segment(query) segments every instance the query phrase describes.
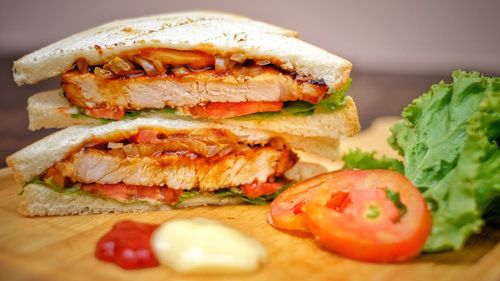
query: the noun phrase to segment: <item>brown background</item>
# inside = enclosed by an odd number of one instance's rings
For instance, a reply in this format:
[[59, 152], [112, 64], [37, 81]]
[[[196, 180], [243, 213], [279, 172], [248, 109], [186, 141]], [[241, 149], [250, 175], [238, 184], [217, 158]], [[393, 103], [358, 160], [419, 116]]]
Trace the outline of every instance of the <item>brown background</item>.
[[399, 114], [403, 107], [423, 92], [428, 90], [430, 85], [443, 79], [449, 81], [451, 71], [455, 69], [477, 70], [488, 75], [500, 75], [500, 20], [500, 1], [488, 0], [471, 1], [455, 0], [440, 0], [402, 1], [390, 0], [368, 1], [284, 1], [257, 0], [247, 1], [196, 1], [192, 0], [174, 1], [126, 1], [120, 0], [100, 1], [96, 0], [76, 1], [51, 0], [39, 1], [15, 0], [2, 3], [0, 10], [0, 86], [1, 91], [0, 114], [0, 167], [4, 165], [3, 159], [9, 154], [54, 131], [48, 130], [33, 132], [27, 131], [26, 99], [35, 92], [58, 87], [58, 79], [53, 79], [34, 85], [16, 86], [12, 80], [12, 61], [29, 52], [79, 31], [116, 19], [190, 9], [214, 9], [243, 14], [254, 18], [299, 31], [303, 39], [350, 60], [354, 63], [353, 85], [349, 93], [355, 98], [363, 127], [367, 127], [376, 116]]

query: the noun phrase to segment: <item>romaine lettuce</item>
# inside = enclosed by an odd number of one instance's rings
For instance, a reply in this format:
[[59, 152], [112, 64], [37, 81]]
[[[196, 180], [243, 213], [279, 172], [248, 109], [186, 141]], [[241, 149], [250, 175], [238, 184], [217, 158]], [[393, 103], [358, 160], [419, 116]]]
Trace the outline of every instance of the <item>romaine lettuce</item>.
[[265, 195], [259, 197], [253, 198], [248, 197], [239, 191], [234, 191], [230, 189], [224, 189], [216, 191], [214, 194], [218, 196], [225, 197], [237, 197], [241, 199], [247, 203], [257, 205], [264, 205], [268, 202], [271, 201], [278, 196], [278, 195], [291, 186], [291, 184], [285, 184], [277, 191], [271, 194]]
[[[431, 210], [433, 222], [432, 231], [423, 251], [430, 252], [461, 249], [471, 234], [479, 232], [484, 223], [483, 214], [488, 220], [500, 221], [500, 151], [498, 146], [500, 138], [500, 78], [483, 77], [477, 72], [454, 71], [452, 75], [453, 83], [449, 84], [442, 82], [432, 86], [430, 91], [418, 98], [403, 110], [402, 115], [403, 119], [397, 122], [391, 129], [389, 144], [404, 157], [404, 173], [422, 192]], [[372, 153], [367, 153], [356, 150], [344, 155], [345, 168], [377, 169], [376, 168], [397, 170], [400, 166], [397, 161], [384, 158], [377, 160]]]
[[404, 156], [405, 174], [423, 193], [431, 209], [433, 220], [432, 232], [425, 246], [425, 251], [431, 252], [461, 248], [471, 234], [479, 232], [484, 222], [481, 217], [486, 208], [496, 197], [500, 196], [500, 151], [498, 147], [500, 136], [500, 78], [489, 78], [480, 76], [477, 72], [467, 73], [459, 70], [452, 73], [453, 83], [448, 85], [443, 82], [431, 87], [430, 91], [405, 108], [402, 114], [403, 119], [396, 123], [391, 130], [392, 134], [388, 142]]
[[344, 163], [344, 169], [353, 169], [353, 168], [366, 170], [371, 169], [384, 169], [391, 170], [404, 174], [404, 169], [402, 161], [394, 159], [389, 158], [385, 156], [378, 158], [376, 156], [376, 152], [364, 152], [359, 149], [354, 149], [349, 151], [343, 155], [342, 159]]

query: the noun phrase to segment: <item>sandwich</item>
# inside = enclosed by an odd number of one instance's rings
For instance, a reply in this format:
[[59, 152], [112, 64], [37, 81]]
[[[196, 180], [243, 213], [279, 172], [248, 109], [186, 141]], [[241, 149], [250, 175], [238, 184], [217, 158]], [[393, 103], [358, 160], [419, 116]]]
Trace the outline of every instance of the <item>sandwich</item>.
[[[31, 97], [28, 102], [30, 129], [51, 128], [61, 128], [79, 124], [100, 124], [111, 121], [135, 118], [152, 114], [162, 114], [164, 118], [190, 120], [194, 119], [253, 128], [265, 128], [281, 132], [300, 133], [304, 136], [333, 139], [341, 135], [351, 136], [360, 129], [354, 102], [345, 93], [350, 83], [349, 75], [352, 67], [350, 62], [298, 39], [296, 32], [239, 16], [213, 12], [186, 12], [153, 16], [112, 22], [74, 35], [29, 54], [14, 62], [13, 70], [15, 82], [19, 85], [32, 84], [51, 77], [60, 76], [61, 88], [37, 94]], [[342, 117], [347, 126], [327, 126]], [[300, 124], [300, 130], [294, 130], [289, 124]], [[318, 130], [318, 123], [326, 126]]]
[[[304, 150], [312, 146], [330, 147], [314, 140], [283, 134], [222, 124], [213, 124], [206, 122], [167, 119], [159, 117], [140, 118], [109, 123], [101, 126], [77, 125], [59, 131], [7, 157], [7, 163], [13, 170], [16, 179], [22, 186], [20, 213], [29, 216], [60, 215], [159, 210], [190, 206], [235, 204], [245, 202], [261, 204], [273, 198], [286, 187], [288, 181], [286, 175], [299, 159], [293, 149], [298, 148]], [[305, 141], [309, 146], [301, 147]]]
[[226, 125], [218, 125], [201, 122], [148, 117], [109, 123], [101, 126], [78, 125], [57, 132], [23, 149], [7, 158], [17, 180], [24, 185], [20, 212], [25, 215], [59, 215], [152, 210], [201, 205], [238, 203], [244, 200], [256, 200], [260, 197], [269, 195], [283, 188], [282, 176], [297, 162], [297, 157], [285, 138], [281, 135]]
[[35, 143], [8, 157], [7, 161], [19, 183], [23, 185], [21, 213], [29, 216], [141, 211], [213, 204], [220, 205], [244, 202], [260, 204], [272, 199], [287, 186], [294, 173], [305, 174], [297, 169], [297, 153], [306, 152], [337, 159], [340, 141], [359, 132], [359, 123], [355, 103], [345, 94], [350, 84], [351, 63], [298, 39], [296, 32], [239, 16], [213, 12], [186, 12], [115, 21], [71, 36], [27, 55], [14, 62], [13, 73], [17, 85], [31, 84], [60, 75], [61, 88], [36, 94], [28, 99], [29, 128], [33, 130], [44, 128], [66, 128]]

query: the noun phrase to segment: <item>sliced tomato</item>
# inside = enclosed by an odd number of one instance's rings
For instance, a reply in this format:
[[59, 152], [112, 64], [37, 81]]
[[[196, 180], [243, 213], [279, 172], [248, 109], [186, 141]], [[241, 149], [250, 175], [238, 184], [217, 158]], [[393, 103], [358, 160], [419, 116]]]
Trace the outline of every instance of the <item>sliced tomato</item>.
[[177, 203], [182, 192], [182, 190], [173, 189], [165, 187], [153, 186], [146, 186], [122, 184], [89, 184], [81, 186], [81, 190], [89, 192], [105, 198], [111, 198], [121, 202], [126, 202], [130, 200], [141, 200], [148, 199], [163, 202], [169, 204]]
[[142, 128], [138, 130], [138, 131], [135, 135], [130, 138], [131, 141], [135, 143], [142, 144], [149, 144], [161, 142], [158, 138], [158, 131], [154, 129], [144, 128]]
[[386, 170], [343, 170], [322, 175], [315, 180], [325, 178], [324, 182], [308, 194], [307, 201], [302, 209], [306, 226], [324, 247], [347, 257], [359, 260], [373, 262], [398, 262], [407, 260], [419, 254], [431, 230], [431, 217], [425, 201], [418, 189], [406, 178], [398, 173]]
[[300, 183], [293, 185], [275, 198], [271, 204], [270, 215], [269, 213], [268, 220], [271, 225], [284, 230], [300, 232], [308, 232], [303, 212], [303, 208], [306, 201], [308, 201], [312, 191], [323, 184], [328, 178], [328, 173], [327, 176], [314, 177]]
[[124, 108], [120, 106], [96, 106], [98, 107], [86, 108], [85, 109], [85, 113], [90, 116], [97, 118], [102, 118], [114, 120], [120, 120], [124, 117], [125, 112]]
[[50, 178], [55, 185], [61, 188], [61, 192], [63, 188], [64, 190], [65, 182], [65, 178], [60, 171], [53, 166], [49, 168], [45, 174], [44, 178], [47, 179], [49, 179]]
[[254, 113], [263, 112], [274, 112], [281, 111], [283, 106], [283, 102], [214, 102], [203, 106], [196, 106], [189, 108], [190, 114], [195, 118], [209, 118], [218, 119], [227, 118], [246, 115]]
[[259, 183], [255, 182], [251, 184], [244, 185], [241, 187], [245, 195], [250, 198], [255, 198], [260, 196], [267, 195], [271, 194], [279, 190], [283, 185], [283, 184], [275, 182], [276, 183]]

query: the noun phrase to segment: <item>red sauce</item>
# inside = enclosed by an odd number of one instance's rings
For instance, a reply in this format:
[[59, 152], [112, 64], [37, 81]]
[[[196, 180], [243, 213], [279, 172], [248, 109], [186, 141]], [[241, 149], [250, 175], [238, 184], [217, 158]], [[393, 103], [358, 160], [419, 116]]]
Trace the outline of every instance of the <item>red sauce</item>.
[[153, 232], [159, 225], [134, 222], [129, 220], [124, 220], [115, 224], [111, 230], [107, 233], [98, 241], [95, 254], [97, 258], [104, 261], [111, 262], [125, 269], [138, 269], [152, 267], [159, 265], [152, 249], [150, 241]]

